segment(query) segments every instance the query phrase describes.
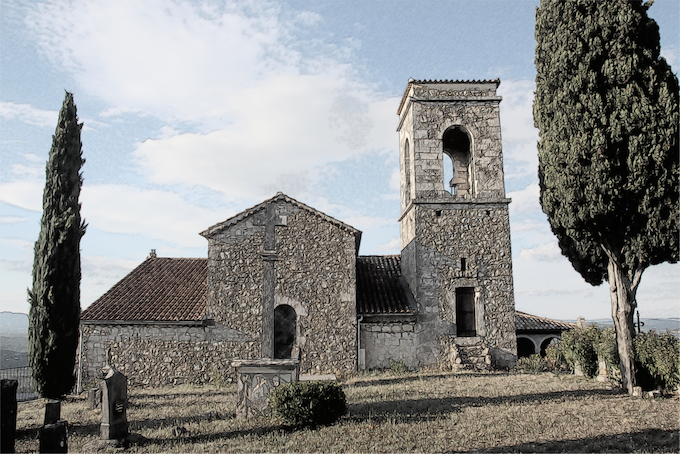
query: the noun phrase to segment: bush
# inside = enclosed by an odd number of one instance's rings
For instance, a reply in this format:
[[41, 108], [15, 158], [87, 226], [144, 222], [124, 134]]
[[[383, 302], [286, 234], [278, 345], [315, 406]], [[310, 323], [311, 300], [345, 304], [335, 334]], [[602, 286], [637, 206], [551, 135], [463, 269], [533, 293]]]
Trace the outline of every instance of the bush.
[[619, 366], [620, 362], [617, 345], [615, 328], [613, 326], [599, 331], [599, 335], [597, 340], [594, 345], [596, 353], [600, 358], [604, 360], [606, 364], [608, 377], [620, 377], [620, 370]]
[[390, 366], [390, 370], [396, 375], [400, 375], [404, 374], [408, 372], [408, 369], [402, 360], [396, 361], [395, 361], [391, 359], [389, 361]]
[[548, 370], [548, 364], [544, 358], [537, 354], [532, 354], [531, 356], [519, 358], [517, 361], [515, 369], [520, 372], [528, 373], [533, 374], [537, 374]]
[[570, 368], [568, 363], [561, 348], [561, 343], [558, 341], [553, 341], [546, 349], [546, 354], [545, 358], [547, 365], [550, 370], [561, 372], [562, 371], [573, 371]]
[[647, 333], [641, 333], [636, 336], [634, 340], [634, 346], [637, 360], [649, 373], [654, 378], [656, 386], [663, 388], [675, 388], [680, 382], [679, 370], [680, 366], [680, 341], [668, 333], [659, 335], [654, 331]]
[[268, 396], [272, 408], [273, 416], [277, 417], [286, 425], [299, 427], [331, 424], [346, 413], [346, 397], [342, 389], [337, 383], [329, 382], [294, 382], [281, 385], [273, 389]]
[[592, 378], [597, 374], [598, 368], [598, 360], [596, 351], [594, 346], [598, 341], [600, 333], [596, 325], [591, 325], [582, 328], [578, 327], [574, 328], [563, 333], [561, 337], [561, 349], [565, 358], [572, 370], [575, 369], [575, 363], [579, 364], [584, 375]]

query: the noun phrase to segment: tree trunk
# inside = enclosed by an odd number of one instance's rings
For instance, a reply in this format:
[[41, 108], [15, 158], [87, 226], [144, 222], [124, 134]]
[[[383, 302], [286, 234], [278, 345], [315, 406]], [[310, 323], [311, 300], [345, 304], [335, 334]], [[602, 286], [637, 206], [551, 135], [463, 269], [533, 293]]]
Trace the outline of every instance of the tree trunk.
[[635, 336], [635, 326], [633, 320], [634, 313], [636, 306], [636, 293], [639, 282], [640, 271], [636, 271], [633, 279], [630, 279], [617, 263], [610, 256], [608, 267], [608, 278], [610, 289], [612, 316], [615, 325], [617, 345], [620, 361], [619, 365], [622, 379], [622, 386], [631, 396], [636, 385], [635, 374], [633, 340]]

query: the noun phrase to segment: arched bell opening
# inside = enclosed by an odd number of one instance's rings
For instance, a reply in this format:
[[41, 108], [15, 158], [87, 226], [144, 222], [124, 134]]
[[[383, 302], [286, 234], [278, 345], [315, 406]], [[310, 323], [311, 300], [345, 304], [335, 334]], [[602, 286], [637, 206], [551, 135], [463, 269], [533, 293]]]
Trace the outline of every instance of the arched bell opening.
[[445, 168], [444, 167], [445, 184], [449, 189], [452, 195], [462, 197], [472, 194], [471, 140], [468, 134], [461, 126], [454, 126], [445, 131], [442, 138]]

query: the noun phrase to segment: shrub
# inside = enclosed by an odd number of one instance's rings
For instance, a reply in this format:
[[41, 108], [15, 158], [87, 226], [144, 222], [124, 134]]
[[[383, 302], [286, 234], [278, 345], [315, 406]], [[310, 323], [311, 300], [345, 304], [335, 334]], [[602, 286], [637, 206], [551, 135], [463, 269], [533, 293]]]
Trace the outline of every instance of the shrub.
[[596, 353], [600, 358], [604, 360], [606, 364], [608, 377], [620, 377], [620, 370], [619, 365], [620, 361], [618, 353], [615, 328], [613, 326], [599, 331], [598, 338], [594, 345]]
[[546, 349], [546, 354], [545, 358], [548, 368], [554, 371], [572, 371], [567, 361], [561, 348], [561, 344], [558, 340], [557, 342], [553, 341]]
[[679, 370], [680, 366], [680, 341], [668, 333], [659, 335], [654, 331], [647, 333], [641, 333], [636, 336], [634, 340], [634, 346], [637, 359], [640, 363], [649, 373], [654, 379], [656, 385], [662, 388], [675, 388], [680, 382]]
[[517, 361], [515, 369], [520, 372], [528, 373], [533, 374], [537, 374], [548, 370], [548, 364], [544, 358], [537, 354], [532, 354], [531, 356], [519, 358]]
[[597, 354], [594, 346], [597, 342], [599, 338], [599, 329], [594, 324], [583, 328], [579, 327], [574, 328], [563, 333], [561, 337], [561, 349], [567, 362], [572, 369], [575, 369], [575, 364], [578, 363], [585, 376], [593, 377], [597, 374], [598, 366]]
[[281, 420], [283, 424], [297, 427], [322, 425], [331, 424], [346, 413], [346, 397], [339, 384], [331, 382], [294, 382], [280, 385], [270, 392], [269, 397], [273, 415]]
[[402, 360], [396, 361], [395, 361], [391, 359], [389, 361], [391, 371], [396, 375], [400, 375], [404, 374], [409, 371], [408, 370], [408, 369]]

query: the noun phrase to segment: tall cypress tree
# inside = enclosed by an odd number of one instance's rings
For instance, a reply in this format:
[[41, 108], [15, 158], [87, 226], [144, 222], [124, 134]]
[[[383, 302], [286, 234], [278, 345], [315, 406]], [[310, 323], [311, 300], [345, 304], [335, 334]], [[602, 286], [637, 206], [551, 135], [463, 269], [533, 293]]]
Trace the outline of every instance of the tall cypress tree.
[[630, 393], [635, 385], [633, 339], [635, 332], [633, 322], [637, 290], [643, 271], [651, 265], [678, 261], [678, 191], [679, 177], [678, 154], [678, 80], [660, 54], [658, 25], [647, 14], [648, 4], [633, 0], [542, 0], [536, 12], [536, 94], [534, 104], [534, 119], [540, 138], [538, 145], [540, 200], [562, 252], [586, 281], [594, 286], [609, 281], [612, 315], [615, 324], [623, 385]]
[[77, 113], [72, 94], [67, 92], [60, 113], [46, 169], [46, 181], [43, 198], [43, 213], [39, 238], [35, 245], [33, 272], [33, 287], [28, 293], [28, 300], [31, 305], [29, 317], [29, 363], [32, 370], [35, 389], [43, 397], [59, 399], [72, 389], [75, 382], [74, 371], [80, 316], [80, 287], [81, 274], [79, 245], [86, 226], [81, 222], [79, 198], [82, 181], [80, 170], [83, 164], [80, 136], [82, 124], [78, 124]]

